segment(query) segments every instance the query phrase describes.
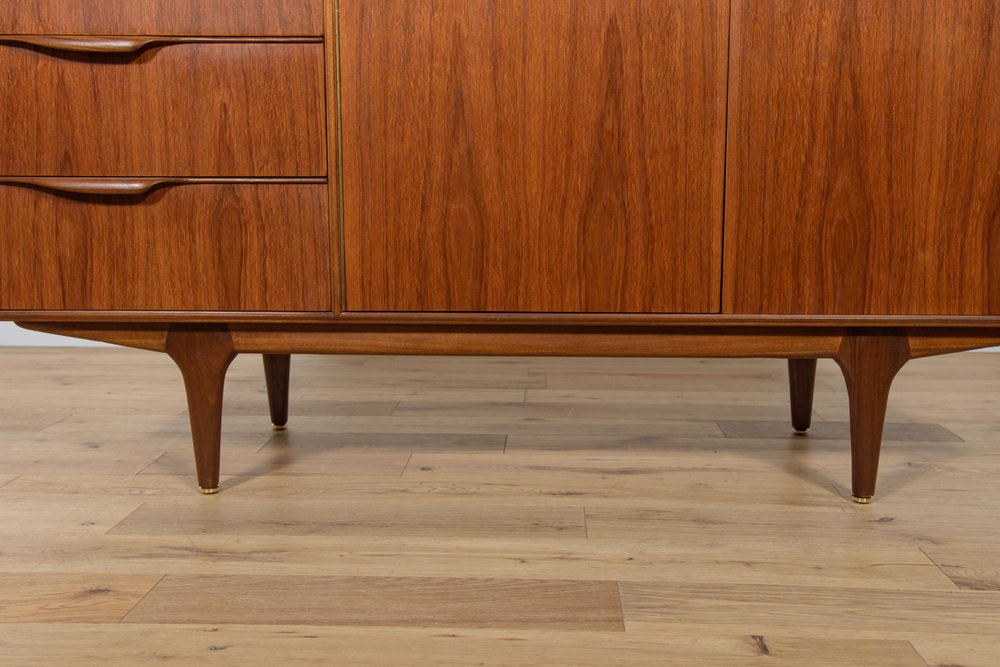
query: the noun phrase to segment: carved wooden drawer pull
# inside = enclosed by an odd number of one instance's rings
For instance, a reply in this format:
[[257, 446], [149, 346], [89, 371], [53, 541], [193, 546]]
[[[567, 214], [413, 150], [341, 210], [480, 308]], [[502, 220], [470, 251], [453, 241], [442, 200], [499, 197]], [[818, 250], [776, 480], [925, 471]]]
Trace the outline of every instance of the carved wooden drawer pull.
[[326, 184], [326, 178], [199, 178], [195, 177], [181, 178], [85, 178], [53, 177], [0, 177], [0, 185], [10, 185], [37, 188], [63, 194], [75, 194], [105, 196], [129, 196], [144, 195], [157, 188], [187, 185], [215, 185], [236, 184], [259, 185], [290, 184]]
[[2, 35], [0, 39], [3, 42], [55, 51], [83, 53], [130, 54], [137, 53], [149, 47], [162, 47], [180, 44], [207, 43], [322, 43], [322, 37], [181, 37], [169, 36], [74, 36], [30, 35]]

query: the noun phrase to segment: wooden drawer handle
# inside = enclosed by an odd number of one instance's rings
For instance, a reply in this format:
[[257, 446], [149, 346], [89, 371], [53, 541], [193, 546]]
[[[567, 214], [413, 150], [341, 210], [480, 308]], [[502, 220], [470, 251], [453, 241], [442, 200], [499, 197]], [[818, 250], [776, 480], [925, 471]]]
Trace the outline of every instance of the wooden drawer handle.
[[0, 35], [0, 41], [57, 51], [84, 53], [133, 54], [153, 45], [160, 47], [180, 44], [203, 43], [321, 43], [322, 37], [280, 37], [276, 38], [224, 37], [123, 36], [61, 36], [39, 35]]
[[324, 178], [157, 178], [131, 178], [127, 179], [109, 178], [28, 177], [0, 177], [0, 185], [10, 185], [43, 189], [57, 193], [104, 196], [130, 196], [145, 195], [157, 188], [190, 185], [214, 185], [239, 184], [258, 185], [281, 184], [324, 184], [328, 181]]
[[105, 37], [17, 35], [19, 36], [3, 36], [3, 41], [13, 42], [52, 50], [76, 52], [107, 53], [135, 53], [152, 44], [157, 38], [145, 37]]

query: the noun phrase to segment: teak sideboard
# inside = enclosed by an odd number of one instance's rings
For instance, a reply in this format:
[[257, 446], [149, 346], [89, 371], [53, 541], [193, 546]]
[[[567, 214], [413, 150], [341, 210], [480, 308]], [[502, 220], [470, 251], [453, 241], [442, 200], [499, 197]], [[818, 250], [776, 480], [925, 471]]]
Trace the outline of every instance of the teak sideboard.
[[873, 497], [885, 410], [892, 378], [909, 359], [1000, 344], [1000, 0], [7, 0], [0, 8], [0, 317], [23, 327], [168, 353], [185, 380], [200, 488], [218, 491], [223, 387], [226, 369], [238, 353], [263, 353], [273, 424], [287, 423], [290, 355], [297, 353], [765, 357], [788, 358], [793, 428], [809, 428], [816, 358], [835, 358], [844, 372], [849, 397], [854, 499], [866, 503]]

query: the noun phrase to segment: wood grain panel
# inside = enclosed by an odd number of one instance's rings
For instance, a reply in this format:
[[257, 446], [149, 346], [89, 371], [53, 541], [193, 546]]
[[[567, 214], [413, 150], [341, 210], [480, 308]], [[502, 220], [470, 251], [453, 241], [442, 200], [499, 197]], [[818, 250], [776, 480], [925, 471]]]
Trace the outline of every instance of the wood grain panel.
[[725, 312], [788, 314], [933, 314], [980, 315], [1000, 313], [1000, 1], [941, 2], [936, 0], [797, 0], [793, 3], [735, 0], [727, 184]]
[[1000, 636], [971, 637], [967, 635], [925, 635], [913, 638], [910, 642], [923, 659], [926, 665], [962, 665], [968, 667], [991, 667], [1000, 657]]
[[[942, 425], [934, 423], [900, 423], [886, 423], [882, 438], [886, 442], [891, 441], [907, 443], [922, 442], [961, 442], [962, 438]], [[783, 421], [717, 421], [718, 425], [725, 437], [743, 441], [757, 439], [772, 439], [785, 437], [788, 433], [787, 423]], [[811, 427], [808, 435], [810, 443], [819, 440], [850, 440], [850, 427], [847, 421], [826, 421]]]
[[[454, 538], [519, 538], [544, 536], [548, 538], [574, 541], [586, 538], [583, 507], [561, 507], [496, 505], [471, 509], [465, 501], [425, 499], [415, 502], [409, 498], [384, 499], [380, 502], [342, 500], [332, 503], [326, 500], [292, 506], [278, 502], [266, 509], [241, 506], [218, 507], [210, 515], [198, 513], [200, 497], [171, 501], [162, 501], [145, 504], [115, 526], [110, 532], [117, 535], [134, 534], [198, 535], [277, 534], [288, 536], [348, 536], [363, 537], [377, 535], [395, 537], [448, 536]], [[320, 460], [314, 468], [314, 474], [330, 474], [330, 470]], [[267, 456], [256, 456], [258, 470]], [[412, 449], [405, 445], [396, 450], [403, 452]]]
[[932, 559], [958, 588], [965, 590], [988, 591], [1000, 591], [1000, 567], [996, 559], [996, 549], [994, 545], [976, 544], [951, 544], [929, 545], [923, 548], [928, 557]]
[[728, 586], [622, 582], [620, 586], [625, 617], [630, 627], [647, 628], [670, 626], [676, 623], [694, 624], [719, 623], [734, 628], [788, 628], [838, 630], [845, 632], [864, 632], [876, 626], [882, 633], [943, 633], [996, 635], [995, 629], [1000, 621], [1000, 595], [978, 595], [976, 609], [955, 607], [956, 590], [924, 591], [920, 590], [872, 591], [868, 589], [753, 585]]
[[[139, 623], [202, 623], [385, 626], [425, 626], [534, 628], [623, 631], [617, 588], [615, 581], [580, 581], [450, 578], [260, 576], [167, 575], [124, 620]], [[274, 594], [280, 592], [281, 599], [295, 602], [276, 607]]]
[[157, 582], [162, 575], [56, 574], [4, 574], [0, 575], [0, 623], [55, 622], [115, 623], [122, 619]]
[[[906, 640], [772, 636], [756, 637], [736, 634], [723, 627], [712, 627], [686, 636], [663, 633], [580, 632], [575, 630], [515, 630], [438, 628], [285, 626], [212, 626], [104, 624], [31, 624], [17, 627], [3, 646], [6, 659], [17, 665], [37, 665], [43, 655], [45, 667], [98, 667], [151, 664], [168, 659], [176, 664], [248, 667], [270, 667], [276, 663], [293, 664], [297, 667], [328, 667], [332, 656], [348, 656], [351, 667], [381, 667], [404, 664], [408, 667], [462, 667], [472, 662], [481, 667], [508, 667], [512, 665], [544, 665], [548, 667], [605, 667], [622, 664], [631, 667], [686, 667], [693, 665], [756, 667], [840, 667], [847, 665], [876, 665], [880, 667], [924, 667], [928, 664], [995, 667], [993, 660], [1000, 651], [1000, 640], [964, 637], [944, 639], [922, 637], [921, 645], [930, 644], [943, 659], [925, 664]], [[980, 657], [979, 661], [948, 660], [956, 654]]]
[[725, 332], [708, 328], [699, 329], [665, 328], [647, 331], [611, 328], [574, 332], [563, 329], [495, 328], [414, 328], [397, 330], [375, 327], [339, 327], [335, 330], [322, 327], [298, 327], [233, 325], [232, 330], [234, 343], [240, 353], [350, 354], [393, 354], [476, 355], [650, 357], [677, 356], [794, 357], [801, 356], [828, 357], [837, 351], [843, 332], [837, 329], [818, 330], [742, 329], [732, 328]]
[[[618, 539], [576, 541], [572, 546], [540, 536], [458, 539], [441, 535], [407, 539], [398, 535], [379, 537], [358, 535], [322, 536], [253, 535], [240, 531], [237, 536], [212, 533], [178, 536], [65, 535], [4, 533], [3, 565], [9, 572], [82, 571], [96, 562], [109, 573], [169, 572], [173, 574], [204, 574], [208, 562], [214, 575], [394, 576], [445, 577], [453, 576], [546, 579], [577, 580], [610, 579], [646, 582], [670, 573], [670, 580], [705, 584], [751, 580], [759, 584], [853, 587], [894, 590], [916, 588], [955, 591], [954, 584], [913, 545], [888, 544], [874, 539], [866, 550], [854, 544], [836, 544], [836, 539], [805, 543], [801, 536], [768, 532], [765, 539], [758, 526], [734, 531], [728, 540], [713, 523], [714, 534], [698, 537], [695, 517], [684, 525], [677, 521], [673, 530], [653, 534], [630, 522]], [[6, 493], [48, 497], [50, 480], [59, 486], [57, 494], [87, 498], [100, 494], [134, 494], [146, 498], [170, 493], [166, 478], [140, 488], [136, 483], [112, 477], [29, 475], [13, 484]], [[417, 487], [393, 488], [388, 481], [379, 493], [364, 493], [374, 506], [393, 496], [446, 494], [453, 495], [476, 488], [475, 499], [488, 505], [496, 499], [489, 488], [476, 487], [471, 477], [435, 491]], [[336, 485], [312, 475], [301, 485], [311, 494], [352, 492], [362, 480]], [[296, 484], [287, 480], [283, 486], [270, 488], [263, 499], [261, 485], [255, 485], [256, 502], [264, 504]], [[592, 500], [609, 499], [621, 486], [608, 485], [603, 492], [589, 484], [585, 493]], [[500, 490], [512, 499], [530, 490], [506, 485]], [[659, 540], [647, 539], [640, 549], [632, 546], [637, 535], [660, 536]], [[753, 486], [744, 479], [735, 482], [748, 497]]]
[[271, 36], [318, 36], [323, 34], [323, 0], [18, 0], [5, 3], [0, 15], [0, 34], [180, 35]]
[[192, 185], [155, 191], [146, 198], [67, 197], [28, 188], [0, 186], [0, 277], [0, 309], [217, 310], [266, 310], [317, 311], [330, 309], [329, 258], [329, 224], [325, 185]]
[[439, 0], [342, 0], [341, 15], [347, 307], [353, 311], [715, 312], [718, 308], [728, 3], [718, 0]]
[[135, 55], [68, 55], [0, 44], [4, 75], [0, 82], [0, 174], [30, 176], [322, 176], [327, 173], [322, 44], [182, 44], [149, 49]]

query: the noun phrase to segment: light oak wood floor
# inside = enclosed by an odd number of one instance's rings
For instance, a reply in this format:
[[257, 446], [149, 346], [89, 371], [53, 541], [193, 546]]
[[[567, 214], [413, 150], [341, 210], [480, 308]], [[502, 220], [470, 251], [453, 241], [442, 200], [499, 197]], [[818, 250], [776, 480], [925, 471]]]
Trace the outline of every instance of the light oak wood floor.
[[780, 360], [718, 360], [294, 357], [290, 431], [271, 432], [259, 356], [238, 358], [227, 385], [222, 494], [208, 498], [197, 494], [180, 375], [164, 355], [113, 349], [73, 350], [0, 349], [0, 665], [230, 664], [235, 665], [1000, 665], [1000, 355], [972, 353], [911, 362], [894, 384], [876, 504], [865, 507], [848, 502], [847, 402], [842, 380], [833, 362], [820, 361], [814, 432], [806, 438], [790, 435], [785, 363]]

